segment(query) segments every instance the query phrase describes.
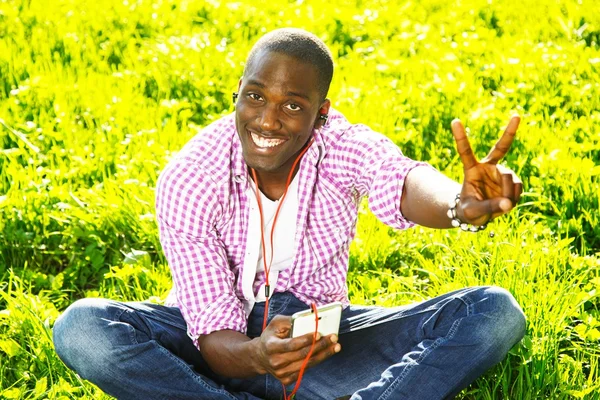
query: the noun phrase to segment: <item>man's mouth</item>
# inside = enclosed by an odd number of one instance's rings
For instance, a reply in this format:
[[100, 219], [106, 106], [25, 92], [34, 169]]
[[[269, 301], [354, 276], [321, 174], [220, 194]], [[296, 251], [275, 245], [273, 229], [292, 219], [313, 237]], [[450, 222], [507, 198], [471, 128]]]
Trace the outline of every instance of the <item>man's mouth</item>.
[[267, 139], [256, 134], [250, 131], [250, 135], [254, 144], [258, 147], [261, 148], [271, 148], [279, 145], [285, 142], [285, 140], [279, 139]]

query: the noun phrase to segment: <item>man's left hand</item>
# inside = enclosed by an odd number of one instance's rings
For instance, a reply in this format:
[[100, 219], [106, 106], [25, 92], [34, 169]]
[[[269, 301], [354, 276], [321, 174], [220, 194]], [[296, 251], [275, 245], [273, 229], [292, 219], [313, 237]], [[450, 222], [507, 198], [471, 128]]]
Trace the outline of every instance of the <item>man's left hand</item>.
[[522, 191], [522, 182], [513, 171], [503, 166], [497, 164], [507, 153], [514, 139], [520, 120], [520, 116], [513, 116], [502, 136], [495, 144], [486, 157], [478, 161], [472, 150], [462, 123], [457, 119], [452, 122], [451, 127], [457, 146], [458, 151], [464, 168], [464, 180], [460, 196], [460, 202], [456, 209], [457, 215], [461, 221], [475, 225], [483, 225], [495, 218], [509, 212], [519, 201]]

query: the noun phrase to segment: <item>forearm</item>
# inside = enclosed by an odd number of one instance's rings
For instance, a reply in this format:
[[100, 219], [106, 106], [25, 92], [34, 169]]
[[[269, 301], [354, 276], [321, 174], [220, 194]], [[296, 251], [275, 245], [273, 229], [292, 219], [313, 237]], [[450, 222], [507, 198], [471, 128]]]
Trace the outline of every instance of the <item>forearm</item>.
[[401, 208], [402, 213], [405, 218], [413, 222], [423, 226], [435, 228], [448, 228], [452, 227], [450, 218], [447, 215], [450, 203], [461, 190], [461, 185], [447, 177], [438, 171], [426, 166], [421, 166], [412, 169], [406, 177], [402, 195]]
[[214, 332], [208, 335], [201, 336], [198, 341], [201, 352], [203, 357], [213, 371], [222, 376], [232, 378], [249, 378], [265, 372], [260, 367], [256, 362], [258, 358], [256, 352], [256, 341], [259, 339], [251, 339], [242, 333], [230, 330], [223, 330]]

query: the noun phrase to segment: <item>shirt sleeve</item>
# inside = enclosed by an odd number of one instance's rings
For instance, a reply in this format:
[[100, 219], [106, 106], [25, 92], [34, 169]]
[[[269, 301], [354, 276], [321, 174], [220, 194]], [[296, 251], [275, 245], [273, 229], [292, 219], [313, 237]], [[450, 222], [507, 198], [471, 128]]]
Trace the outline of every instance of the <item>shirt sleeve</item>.
[[156, 211], [161, 243], [172, 273], [175, 295], [178, 305], [187, 324], [188, 334], [197, 346], [198, 336], [221, 330], [233, 330], [245, 333], [247, 324], [243, 305], [234, 292], [235, 277], [229, 266], [224, 246], [218, 234], [217, 223], [223, 216], [223, 208], [218, 199], [216, 184], [192, 162], [176, 161], [168, 165], [159, 178], [156, 193]]
[[352, 175], [353, 184], [360, 197], [368, 196], [369, 208], [377, 218], [387, 225], [397, 229], [404, 229], [414, 226], [413, 222], [407, 220], [402, 214], [400, 205], [406, 176], [414, 168], [420, 166], [430, 166], [426, 163], [413, 160], [403, 154], [396, 144], [382, 134], [374, 131], [364, 125], [352, 125], [344, 135], [345, 156], [342, 165], [347, 164], [346, 170]]

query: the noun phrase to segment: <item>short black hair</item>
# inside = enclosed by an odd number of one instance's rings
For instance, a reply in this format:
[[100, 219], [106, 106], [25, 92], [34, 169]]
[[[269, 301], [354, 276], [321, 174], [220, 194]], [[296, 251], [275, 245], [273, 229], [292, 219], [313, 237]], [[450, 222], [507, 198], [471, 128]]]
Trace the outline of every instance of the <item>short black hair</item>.
[[248, 56], [245, 68], [245, 70], [252, 64], [256, 56], [263, 50], [284, 54], [310, 64], [316, 68], [319, 76], [319, 91], [323, 99], [326, 98], [333, 75], [333, 58], [331, 52], [322, 40], [315, 35], [302, 29], [290, 28], [282, 28], [270, 32], [261, 37], [253, 46]]

